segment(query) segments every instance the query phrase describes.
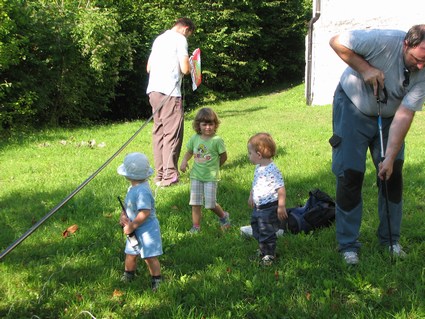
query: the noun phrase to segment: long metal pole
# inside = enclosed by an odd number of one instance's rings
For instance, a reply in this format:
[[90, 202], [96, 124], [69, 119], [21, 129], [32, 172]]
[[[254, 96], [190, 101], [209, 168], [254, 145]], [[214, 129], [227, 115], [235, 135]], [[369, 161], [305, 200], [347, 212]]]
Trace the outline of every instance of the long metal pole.
[[[386, 214], [388, 227], [390, 246], [391, 259], [393, 255], [393, 245], [391, 225], [391, 219], [389, 207], [388, 190], [388, 185], [385, 174], [381, 183], [381, 190], [385, 198]], [[385, 158], [385, 154], [383, 136], [382, 120], [381, 109], [381, 100], [379, 96], [379, 85], [378, 88], [377, 102], [378, 108], [378, 124], [380, 143], [380, 157], [381, 164]]]
[[41, 219], [36, 223], [20, 237], [16, 240], [9, 246], [0, 254], [0, 261], [9, 253], [21, 243], [28, 237], [37, 229], [48, 219], [54, 214], [62, 207], [82, 189], [92, 180], [117, 156], [128, 146], [143, 129], [152, 119], [155, 113], [158, 112], [170, 97], [176, 87], [175, 86], [172, 92], [165, 98], [161, 104], [153, 113], [134, 134], [130, 137], [128, 141], [121, 146], [118, 151], [117, 151], [99, 168], [88, 178], [82, 183], [72, 192]]

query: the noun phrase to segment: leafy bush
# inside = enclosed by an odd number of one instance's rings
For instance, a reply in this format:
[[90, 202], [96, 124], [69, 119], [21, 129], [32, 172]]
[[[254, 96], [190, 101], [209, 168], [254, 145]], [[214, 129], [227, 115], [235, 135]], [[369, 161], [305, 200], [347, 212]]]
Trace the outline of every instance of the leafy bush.
[[200, 46], [202, 54], [203, 85], [195, 92], [190, 91], [190, 79], [185, 79], [184, 89], [189, 109], [200, 103], [237, 97], [256, 91], [262, 86], [283, 82], [297, 82], [302, 79], [304, 66], [304, 37], [312, 0], [259, 1], [251, 0], [223, 0], [215, 1], [161, 0], [149, 1], [137, 0], [89, 1], [85, 3], [78, 1], [54, 2], [42, 0], [32, 1], [0, 0], [0, 68], [2, 77], [0, 83], [0, 134], [29, 127], [35, 127], [79, 124], [102, 119], [131, 119], [150, 116], [151, 110], [145, 93], [148, 77], [145, 68], [151, 45], [156, 36], [172, 26], [177, 17], [189, 16], [198, 28], [189, 42], [189, 52]]

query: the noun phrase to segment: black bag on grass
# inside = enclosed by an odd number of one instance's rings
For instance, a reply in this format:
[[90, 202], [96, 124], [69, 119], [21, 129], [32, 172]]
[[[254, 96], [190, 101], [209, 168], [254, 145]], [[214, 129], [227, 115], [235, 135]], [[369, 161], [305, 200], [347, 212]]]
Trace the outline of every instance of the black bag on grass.
[[295, 234], [301, 232], [309, 233], [312, 230], [324, 227], [328, 227], [335, 221], [335, 201], [327, 194], [319, 189], [315, 189], [309, 192], [309, 197], [305, 205], [301, 207], [287, 209], [288, 216], [287, 223], [287, 227], [290, 232]]

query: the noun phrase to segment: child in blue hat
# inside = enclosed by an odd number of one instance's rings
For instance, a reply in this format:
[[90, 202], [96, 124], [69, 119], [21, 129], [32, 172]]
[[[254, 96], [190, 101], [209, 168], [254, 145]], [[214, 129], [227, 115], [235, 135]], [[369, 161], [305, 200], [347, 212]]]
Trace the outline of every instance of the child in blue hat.
[[160, 227], [156, 214], [154, 198], [148, 182], [149, 177], [153, 174], [153, 170], [150, 166], [147, 157], [143, 154], [136, 152], [127, 155], [124, 160], [123, 164], [119, 166], [117, 170], [118, 174], [124, 176], [130, 183], [124, 204], [125, 209], [120, 216], [120, 223], [123, 227], [124, 234], [129, 235], [134, 233], [137, 239], [137, 243], [133, 244], [128, 239], [125, 248], [125, 271], [122, 277], [122, 281], [128, 282], [134, 279], [137, 263], [138, 255], [145, 260], [151, 276], [151, 286], [155, 292], [161, 281], [161, 272], [160, 263], [157, 257], [163, 254]]

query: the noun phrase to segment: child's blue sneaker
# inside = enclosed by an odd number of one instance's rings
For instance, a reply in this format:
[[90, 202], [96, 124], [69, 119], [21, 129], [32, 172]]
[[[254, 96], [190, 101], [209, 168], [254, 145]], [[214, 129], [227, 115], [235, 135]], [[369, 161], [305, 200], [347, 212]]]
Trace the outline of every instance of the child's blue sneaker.
[[222, 218], [220, 218], [220, 224], [222, 229], [226, 229], [230, 227], [231, 226], [229, 217], [229, 213], [228, 212], [224, 212], [224, 217]]
[[189, 231], [189, 233], [194, 234], [196, 234], [200, 232], [200, 227], [197, 227], [193, 226]]

